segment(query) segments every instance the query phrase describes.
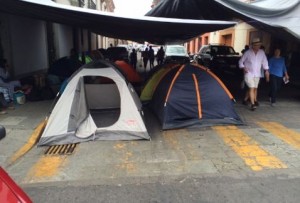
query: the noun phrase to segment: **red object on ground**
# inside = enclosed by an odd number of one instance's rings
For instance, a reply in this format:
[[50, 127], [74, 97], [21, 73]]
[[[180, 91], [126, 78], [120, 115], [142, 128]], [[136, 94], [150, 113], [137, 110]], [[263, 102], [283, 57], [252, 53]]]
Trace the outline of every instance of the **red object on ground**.
[[135, 69], [129, 64], [124, 61], [118, 60], [119, 61], [115, 61], [115, 63], [121, 70], [126, 76], [126, 79], [131, 83], [138, 83], [142, 82], [142, 78], [141, 77]]
[[14, 181], [6, 172], [1, 166], [0, 168], [0, 202], [3, 203], [32, 203], [32, 202], [25, 192], [17, 185]]

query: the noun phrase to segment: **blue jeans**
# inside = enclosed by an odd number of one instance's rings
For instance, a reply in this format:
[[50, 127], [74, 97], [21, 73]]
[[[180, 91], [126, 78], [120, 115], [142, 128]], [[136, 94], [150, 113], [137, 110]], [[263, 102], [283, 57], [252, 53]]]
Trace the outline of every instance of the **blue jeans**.
[[280, 77], [270, 74], [270, 89], [269, 96], [271, 99], [271, 103], [275, 103], [276, 101], [277, 94], [280, 89], [283, 82], [283, 77]]

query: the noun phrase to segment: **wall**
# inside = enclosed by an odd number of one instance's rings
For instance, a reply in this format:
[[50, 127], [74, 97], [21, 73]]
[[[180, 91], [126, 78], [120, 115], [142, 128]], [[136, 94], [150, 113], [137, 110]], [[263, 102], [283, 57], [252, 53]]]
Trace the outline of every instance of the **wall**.
[[55, 23], [53, 26], [54, 26], [54, 33], [56, 52], [56, 57], [57, 59], [65, 56], [69, 56], [71, 48], [73, 48], [73, 32], [71, 27], [66, 25], [58, 24]]
[[235, 51], [241, 53], [242, 50], [244, 49], [245, 45], [249, 45], [249, 30], [253, 30], [254, 28], [250, 25], [246, 23], [242, 22], [241, 22], [236, 26], [235, 33], [235, 40], [234, 47]]
[[41, 71], [47, 69], [48, 65], [47, 49], [46, 32], [46, 27], [44, 22], [42, 21], [32, 19], [23, 17], [9, 15], [3, 14], [1, 20], [5, 21], [5, 30], [0, 29], [2, 33], [4, 30], [3, 38], [1, 38], [5, 55], [9, 62], [13, 70], [12, 75], [18, 77], [29, 75], [34, 72]]
[[215, 43], [219, 43], [220, 34], [219, 31], [214, 31], [216, 32], [211, 32], [209, 38], [209, 43], [212, 43], [210, 44]]

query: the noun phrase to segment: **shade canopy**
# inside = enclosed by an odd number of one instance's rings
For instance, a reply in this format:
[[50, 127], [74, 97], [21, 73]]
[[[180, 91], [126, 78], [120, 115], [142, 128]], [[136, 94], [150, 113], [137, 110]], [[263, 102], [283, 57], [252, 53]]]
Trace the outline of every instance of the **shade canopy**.
[[278, 37], [279, 38], [300, 40], [300, 5], [299, 0], [262, 0], [256, 1], [250, 4], [235, 0], [188, 0], [190, 1], [182, 0], [165, 0], [160, 2], [160, 3], [145, 15], [149, 16], [188, 19], [222, 20], [231, 20], [234, 18], [238, 18], [255, 27], [270, 33]]
[[56, 3], [50, 0], [0, 0], [0, 12], [23, 16], [58, 23], [84, 28], [101, 35], [114, 38], [130, 40], [140, 42], [146, 41], [157, 44], [173, 44], [186, 42], [195, 37], [204, 33], [223, 29], [234, 26], [236, 23], [232, 21], [197, 20], [177, 19], [153, 17], [142, 17], [136, 18], [119, 16], [112, 13], [66, 5]]

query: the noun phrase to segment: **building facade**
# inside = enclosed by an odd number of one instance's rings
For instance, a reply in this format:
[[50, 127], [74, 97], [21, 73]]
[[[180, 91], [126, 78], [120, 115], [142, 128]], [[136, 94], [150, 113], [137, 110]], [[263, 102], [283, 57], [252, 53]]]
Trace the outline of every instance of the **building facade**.
[[[21, 16], [12, 15], [4, 13], [0, 13], [0, 59], [7, 59], [11, 67], [11, 76], [18, 78], [35, 74], [35, 73], [46, 72], [52, 63], [56, 60], [62, 57], [69, 56], [71, 48], [74, 48], [80, 52], [85, 52], [100, 48], [106, 48], [111, 43], [115, 44], [116, 40], [97, 35], [88, 30], [77, 27], [44, 21]], [[110, 12], [113, 12], [115, 8], [113, 0], [55, 0], [56, 3], [93, 9]]]

